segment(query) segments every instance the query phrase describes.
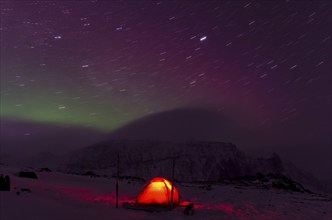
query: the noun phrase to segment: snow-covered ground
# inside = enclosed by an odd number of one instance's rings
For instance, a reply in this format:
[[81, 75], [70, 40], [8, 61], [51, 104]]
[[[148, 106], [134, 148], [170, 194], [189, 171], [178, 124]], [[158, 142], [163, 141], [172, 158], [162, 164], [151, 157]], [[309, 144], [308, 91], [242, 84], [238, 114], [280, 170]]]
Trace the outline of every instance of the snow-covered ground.
[[[125, 209], [121, 206], [116, 210], [115, 205], [115, 179], [97, 178], [53, 172], [37, 172], [38, 179], [21, 178], [16, 176], [20, 169], [6, 166], [0, 166], [0, 173], [9, 175], [11, 179], [11, 192], [0, 192], [0, 220], [15, 219], [52, 219], [56, 220], [63, 219], [90, 219], [190, 219], [314, 219], [332, 219], [332, 202], [330, 196], [314, 194], [289, 192], [275, 189], [262, 189], [252, 186], [228, 185], [210, 185], [186, 183], [177, 184], [182, 201], [192, 201], [195, 205], [195, 213], [191, 216], [185, 216], [182, 208], [177, 208], [171, 211], [152, 213]], [[136, 181], [120, 180], [120, 202], [130, 201], [135, 199], [144, 186], [144, 182]], [[21, 191], [28, 188], [31, 192]]]

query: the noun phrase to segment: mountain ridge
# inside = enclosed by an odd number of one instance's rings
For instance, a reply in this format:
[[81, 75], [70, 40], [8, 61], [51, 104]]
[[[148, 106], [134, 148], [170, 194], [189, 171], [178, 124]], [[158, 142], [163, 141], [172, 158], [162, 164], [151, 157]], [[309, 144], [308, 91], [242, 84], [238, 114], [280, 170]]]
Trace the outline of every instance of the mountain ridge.
[[117, 156], [119, 153], [120, 163], [120, 171], [121, 175], [138, 177], [145, 179], [149, 179], [158, 176], [164, 176], [169, 178], [173, 175], [171, 170], [173, 158], [175, 160], [175, 176], [177, 180], [185, 182], [214, 181], [220, 181], [227, 178], [232, 178], [240, 176], [255, 175], [258, 173], [282, 173], [300, 182], [305, 186], [309, 188], [320, 189], [324, 186], [311, 175], [301, 170], [289, 162], [285, 162], [276, 154], [272, 154], [268, 159], [249, 157], [235, 146], [231, 143], [202, 141], [182, 142], [178, 142], [135, 140], [121, 140], [108, 140], [70, 153], [58, 168], [61, 172], [78, 173], [83, 173], [89, 170], [102, 174], [115, 175], [116, 169]]

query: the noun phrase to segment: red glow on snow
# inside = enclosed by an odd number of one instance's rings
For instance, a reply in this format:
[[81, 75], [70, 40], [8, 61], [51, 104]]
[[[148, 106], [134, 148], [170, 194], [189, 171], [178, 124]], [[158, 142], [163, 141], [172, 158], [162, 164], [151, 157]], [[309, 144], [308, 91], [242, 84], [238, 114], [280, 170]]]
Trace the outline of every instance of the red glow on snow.
[[[116, 198], [115, 193], [107, 194], [99, 193], [93, 190], [89, 189], [70, 188], [68, 187], [59, 187], [56, 189], [63, 193], [65, 196], [75, 200], [78, 200], [86, 202], [99, 202], [103, 203], [107, 205], [112, 205], [116, 203]], [[120, 204], [129, 200], [131, 200], [134, 198], [131, 196], [121, 194], [120, 196], [119, 194], [119, 202]]]
[[274, 210], [269, 209], [265, 209], [254, 204], [249, 201], [243, 200], [243, 201], [231, 203], [227, 202], [219, 202], [215, 203], [207, 201], [201, 201], [197, 198], [193, 198], [189, 200], [194, 204], [194, 208], [197, 212], [205, 212], [209, 213], [209, 219], [241, 219], [245, 220], [250, 219], [257, 219], [258, 215], [260, 218], [259, 219], [269, 220], [276, 219], [280, 219], [282, 215], [278, 212]]
[[280, 214], [279, 212], [268, 210], [259, 210], [253, 205], [248, 203], [234, 204], [220, 204], [200, 203], [195, 203], [195, 209], [200, 210], [208, 210], [212, 211], [214, 210], [221, 214], [225, 217], [229, 218], [244, 219], [252, 219], [252, 216], [259, 216], [263, 217], [261, 219], [267, 220], [272, 219], [277, 219]]

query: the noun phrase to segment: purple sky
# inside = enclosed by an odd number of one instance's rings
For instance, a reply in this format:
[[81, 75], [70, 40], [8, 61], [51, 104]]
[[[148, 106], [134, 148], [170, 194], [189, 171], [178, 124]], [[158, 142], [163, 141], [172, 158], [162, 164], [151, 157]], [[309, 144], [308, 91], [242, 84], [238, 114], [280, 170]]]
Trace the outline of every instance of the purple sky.
[[[326, 167], [331, 153], [331, 3], [327, 1], [141, 1], [95, 1], [1, 1], [1, 117], [50, 124], [63, 124], [88, 127], [110, 133], [137, 119], [167, 110], [189, 108], [204, 108], [211, 109], [257, 135], [256, 140], [262, 138], [270, 140], [270, 144], [252, 140], [247, 146], [259, 145], [256, 148], [304, 150], [306, 156], [295, 156], [294, 161], [308, 161], [311, 167]], [[233, 128], [232, 134], [238, 132]]]

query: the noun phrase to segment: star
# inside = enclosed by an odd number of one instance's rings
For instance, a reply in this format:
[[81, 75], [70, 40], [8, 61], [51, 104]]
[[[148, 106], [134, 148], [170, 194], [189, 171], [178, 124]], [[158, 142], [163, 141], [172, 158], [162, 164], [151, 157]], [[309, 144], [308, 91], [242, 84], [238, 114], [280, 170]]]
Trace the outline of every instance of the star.
[[207, 36], [204, 36], [200, 38], [200, 40], [201, 42], [207, 40]]

